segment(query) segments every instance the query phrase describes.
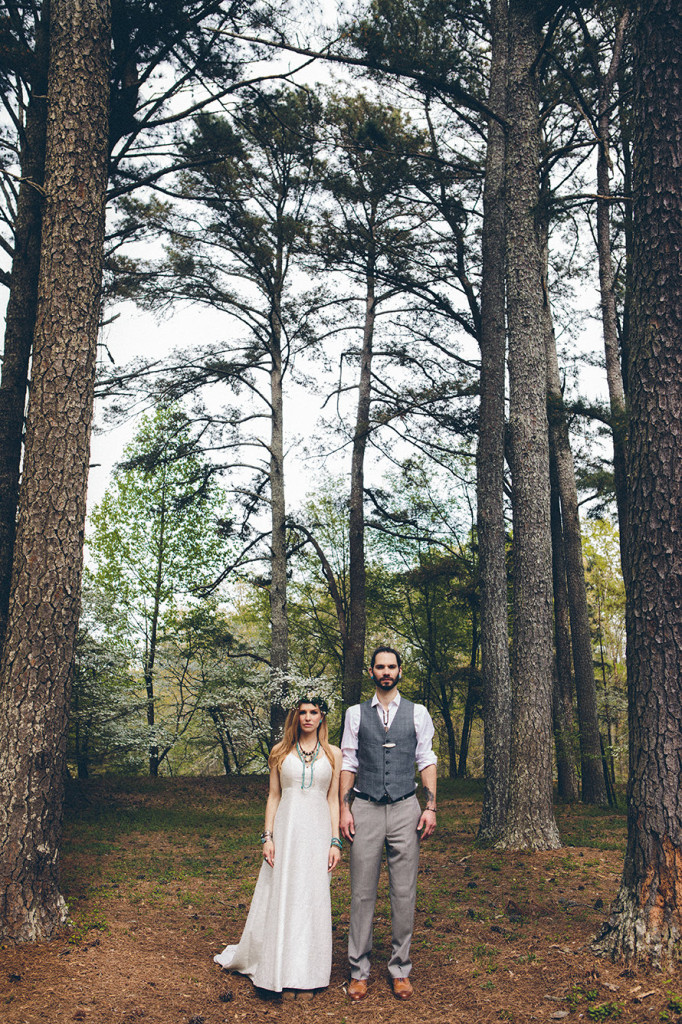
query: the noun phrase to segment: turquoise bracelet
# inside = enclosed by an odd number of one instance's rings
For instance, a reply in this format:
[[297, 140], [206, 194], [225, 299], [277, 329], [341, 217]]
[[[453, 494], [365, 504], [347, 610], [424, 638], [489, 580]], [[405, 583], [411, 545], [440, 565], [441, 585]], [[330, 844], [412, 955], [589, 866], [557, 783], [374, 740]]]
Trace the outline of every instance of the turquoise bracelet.
[[342, 852], [343, 846], [341, 839], [336, 837], [333, 837], [330, 845], [337, 848]]

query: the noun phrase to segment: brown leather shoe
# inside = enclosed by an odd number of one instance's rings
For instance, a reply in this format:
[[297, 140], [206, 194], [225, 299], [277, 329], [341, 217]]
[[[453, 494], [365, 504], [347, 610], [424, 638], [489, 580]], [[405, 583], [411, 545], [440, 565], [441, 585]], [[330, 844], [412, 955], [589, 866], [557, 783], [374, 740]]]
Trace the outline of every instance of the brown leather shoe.
[[413, 995], [413, 987], [408, 977], [403, 978], [395, 977], [392, 980], [393, 990], [394, 996], [401, 1001], [406, 1001]]
[[359, 1001], [365, 998], [368, 992], [368, 983], [366, 979], [359, 979], [351, 978], [348, 986], [347, 993], [349, 997], [352, 1001]]

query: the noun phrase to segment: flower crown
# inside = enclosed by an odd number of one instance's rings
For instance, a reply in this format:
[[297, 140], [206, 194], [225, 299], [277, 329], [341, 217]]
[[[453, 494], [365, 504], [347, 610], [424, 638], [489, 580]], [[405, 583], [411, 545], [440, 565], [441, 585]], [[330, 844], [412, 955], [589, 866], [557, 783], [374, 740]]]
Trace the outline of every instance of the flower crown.
[[329, 708], [326, 700], [319, 696], [312, 694], [308, 694], [303, 696], [298, 696], [292, 705], [292, 710], [296, 710], [302, 703], [309, 703], [319, 708], [321, 712], [326, 716], [329, 712]]
[[288, 710], [294, 710], [302, 703], [311, 703], [318, 707], [326, 715], [334, 711], [337, 702], [333, 682], [323, 676], [314, 678], [299, 676], [292, 672], [284, 673], [280, 671], [272, 674], [276, 692], [272, 693], [271, 700]]

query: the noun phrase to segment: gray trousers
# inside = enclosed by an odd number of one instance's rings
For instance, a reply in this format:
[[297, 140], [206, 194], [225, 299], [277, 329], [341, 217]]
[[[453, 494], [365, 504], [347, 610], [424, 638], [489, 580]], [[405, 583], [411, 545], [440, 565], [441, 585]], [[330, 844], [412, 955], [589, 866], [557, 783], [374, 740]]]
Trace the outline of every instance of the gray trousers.
[[419, 838], [417, 827], [421, 814], [420, 806], [415, 796], [395, 804], [382, 804], [356, 799], [352, 806], [355, 828], [355, 837], [350, 851], [351, 896], [349, 939], [349, 959], [352, 978], [363, 979], [369, 978], [374, 912], [383, 850], [386, 849], [391, 905], [392, 949], [388, 969], [391, 977], [407, 977], [411, 971], [410, 948], [413, 928], [419, 855]]

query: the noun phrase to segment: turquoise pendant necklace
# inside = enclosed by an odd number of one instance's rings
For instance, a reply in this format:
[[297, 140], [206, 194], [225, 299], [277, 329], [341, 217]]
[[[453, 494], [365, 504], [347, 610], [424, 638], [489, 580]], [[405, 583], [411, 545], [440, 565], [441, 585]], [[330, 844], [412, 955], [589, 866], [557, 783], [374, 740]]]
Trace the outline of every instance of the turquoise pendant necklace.
[[[319, 740], [314, 750], [308, 753], [304, 752], [297, 741], [296, 750], [299, 758], [302, 764], [302, 776], [301, 789], [311, 788], [313, 783], [314, 767], [314, 763], [318, 755], [320, 745]], [[306, 767], [310, 765], [310, 778], [306, 786]]]

